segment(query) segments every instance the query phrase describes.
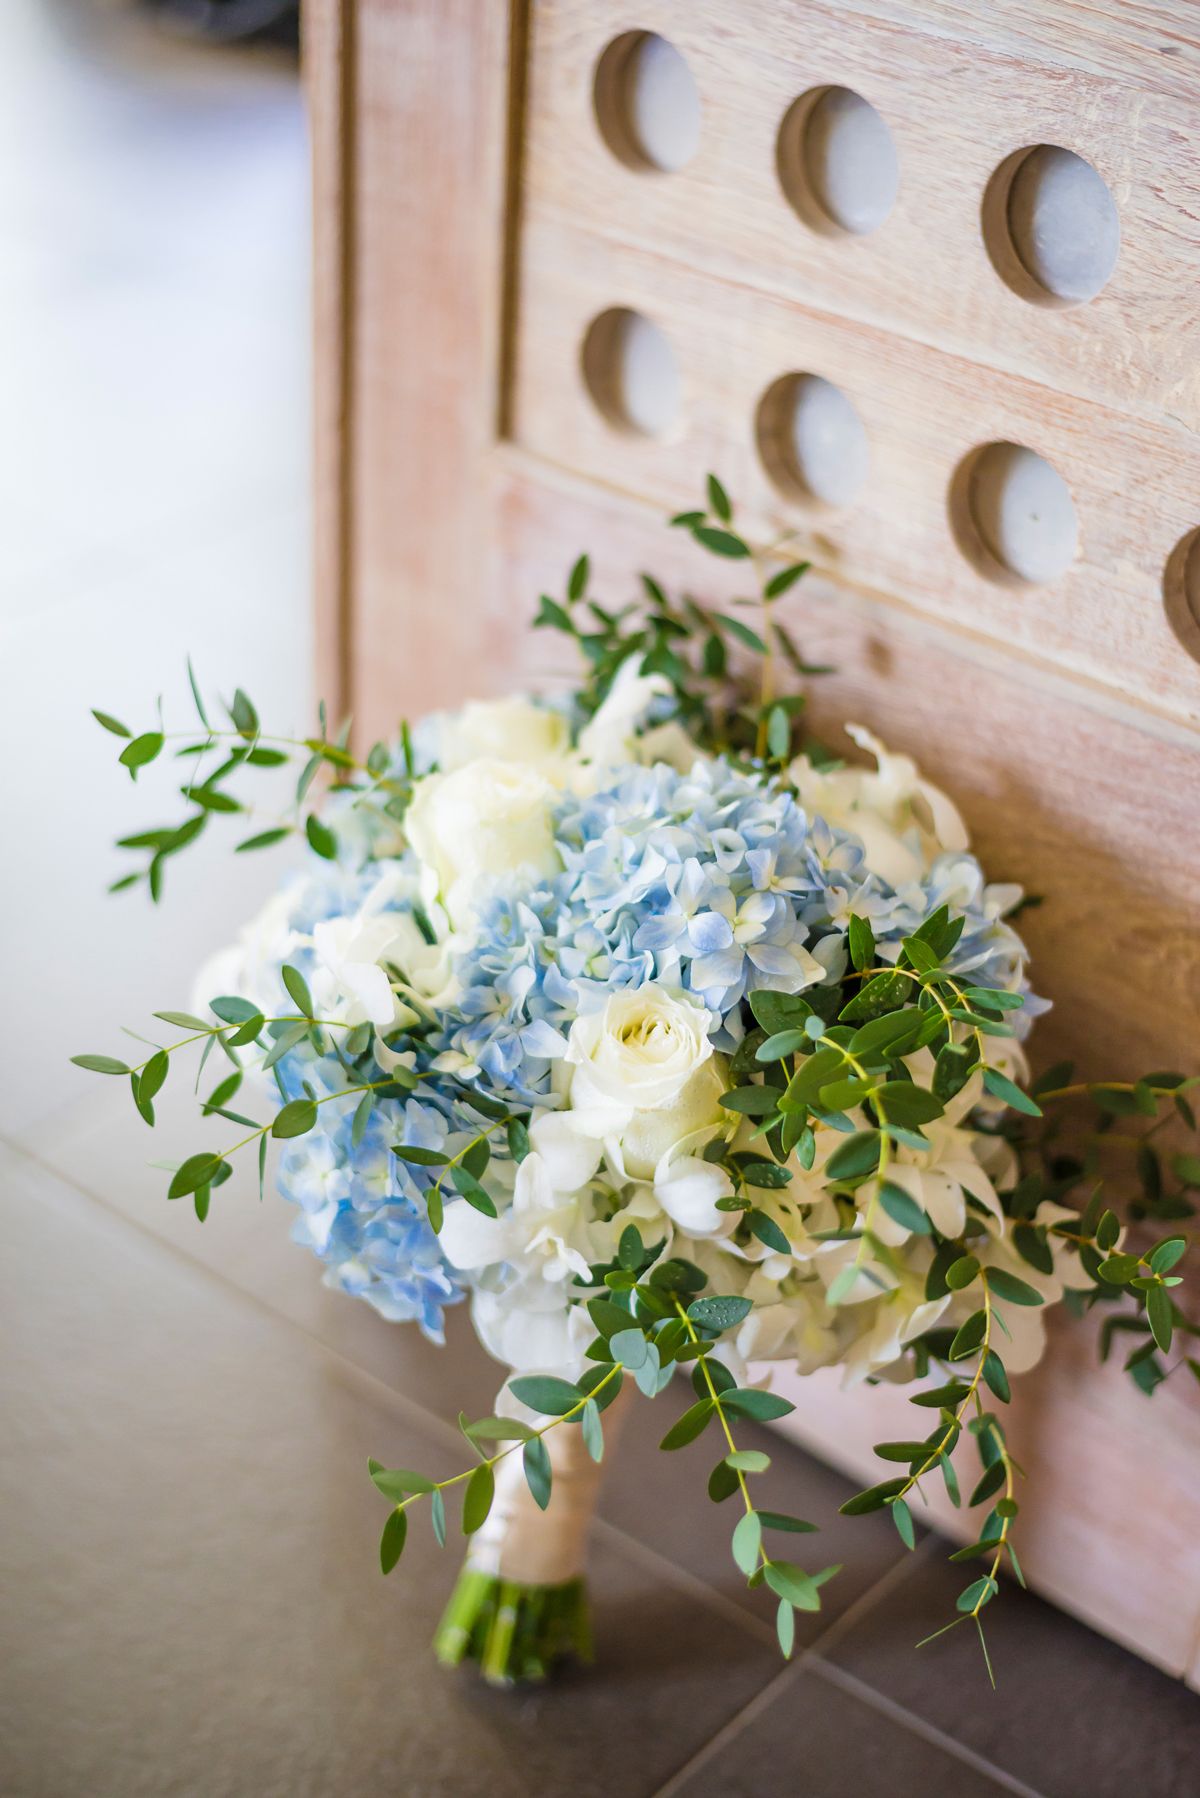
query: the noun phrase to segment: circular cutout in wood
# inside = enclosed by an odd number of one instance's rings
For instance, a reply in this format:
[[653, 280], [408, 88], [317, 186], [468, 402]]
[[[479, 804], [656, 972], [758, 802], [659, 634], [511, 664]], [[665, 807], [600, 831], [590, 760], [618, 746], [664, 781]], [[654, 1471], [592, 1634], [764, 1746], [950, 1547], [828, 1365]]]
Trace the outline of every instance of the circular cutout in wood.
[[870, 453], [865, 430], [856, 408], [842, 390], [820, 376], [792, 372], [776, 380], [764, 393], [756, 415], [756, 436], [760, 457], [771, 479], [785, 499], [842, 508], [852, 503], [866, 480]]
[[649, 30], [626, 32], [609, 44], [597, 64], [593, 87], [593, 101], [598, 127], [608, 148], [625, 166], [645, 172], [678, 172], [693, 158], [700, 141], [700, 101], [695, 82], [684, 56], [668, 40]]
[[582, 367], [586, 386], [597, 408], [613, 427], [644, 436], [662, 437], [671, 431], [680, 413], [680, 381], [676, 360], [669, 340], [659, 326], [645, 316], [629, 308], [612, 308], [600, 314], [589, 327], [582, 347]]
[[1095, 168], [1081, 156], [1060, 146], [1045, 144], [1022, 149], [1006, 159], [994, 173], [983, 198], [982, 223], [985, 244], [996, 271], [1015, 292], [1031, 302], [1059, 308], [1083, 304], [1097, 296], [1113, 274], [1120, 250], [1120, 221], [1112, 194]]
[[796, 100], [785, 115], [777, 138], [776, 165], [783, 191], [796, 212], [813, 229], [841, 235], [866, 235], [880, 228], [893, 208], [899, 186], [899, 165], [892, 134], [879, 112], [862, 96], [844, 86], [813, 89]]
[[1074, 560], [1078, 542], [1078, 520], [1070, 492], [1059, 471], [1034, 451], [1012, 442], [995, 442], [973, 451], [960, 465], [950, 488], [950, 519], [960, 549], [981, 572], [994, 579], [1027, 585], [1043, 585], [1062, 576]]
[[1200, 526], [1184, 536], [1176, 546], [1166, 564], [1163, 589], [1165, 610], [1171, 627], [1184, 650], [1195, 660], [1200, 661]]

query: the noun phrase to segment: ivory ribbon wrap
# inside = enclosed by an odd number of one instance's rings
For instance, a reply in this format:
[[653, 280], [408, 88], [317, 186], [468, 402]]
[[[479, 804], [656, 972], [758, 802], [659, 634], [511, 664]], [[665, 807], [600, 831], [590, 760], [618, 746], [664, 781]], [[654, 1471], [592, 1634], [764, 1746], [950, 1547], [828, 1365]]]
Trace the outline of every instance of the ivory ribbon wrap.
[[[603, 1468], [588, 1455], [579, 1426], [568, 1423], [552, 1430], [544, 1437], [552, 1468], [551, 1500], [545, 1512], [537, 1506], [526, 1484], [519, 1448], [496, 1465], [496, 1495], [487, 1520], [470, 1539], [466, 1567], [522, 1585], [555, 1586], [580, 1578], [584, 1571], [589, 1533], [598, 1498]], [[606, 1460], [631, 1396], [628, 1386], [603, 1413]], [[524, 1416], [537, 1424], [546, 1421], [522, 1409]]]

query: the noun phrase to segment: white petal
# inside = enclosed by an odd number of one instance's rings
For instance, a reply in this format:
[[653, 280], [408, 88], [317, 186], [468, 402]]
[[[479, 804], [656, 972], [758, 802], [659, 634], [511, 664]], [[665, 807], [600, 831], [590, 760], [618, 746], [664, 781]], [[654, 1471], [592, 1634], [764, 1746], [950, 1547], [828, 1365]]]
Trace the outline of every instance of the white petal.
[[723, 1169], [698, 1157], [684, 1156], [670, 1163], [666, 1157], [657, 1170], [654, 1189], [656, 1199], [668, 1216], [682, 1229], [691, 1235], [712, 1237], [728, 1234], [736, 1226], [737, 1214], [717, 1209], [717, 1200], [732, 1195], [732, 1183]]
[[570, 1113], [546, 1112], [534, 1118], [530, 1128], [531, 1144], [543, 1162], [551, 1185], [556, 1192], [567, 1193], [578, 1191], [592, 1179], [600, 1165], [601, 1145], [598, 1140], [582, 1134], [574, 1125]]
[[439, 1241], [445, 1255], [453, 1266], [466, 1270], [481, 1268], [505, 1261], [510, 1251], [512, 1233], [507, 1219], [487, 1217], [464, 1199], [454, 1199], [446, 1205]]

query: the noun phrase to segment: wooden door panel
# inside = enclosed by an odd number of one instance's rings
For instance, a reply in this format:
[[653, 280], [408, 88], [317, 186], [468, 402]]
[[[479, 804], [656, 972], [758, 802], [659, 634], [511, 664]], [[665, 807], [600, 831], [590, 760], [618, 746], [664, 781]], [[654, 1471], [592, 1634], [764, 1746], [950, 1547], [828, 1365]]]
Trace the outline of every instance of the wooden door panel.
[[[578, 551], [591, 551], [601, 593], [620, 599], [643, 566], [719, 600], [736, 577], [662, 529], [661, 513], [694, 500], [706, 469], [720, 469], [755, 529], [799, 528], [821, 570], [786, 602], [807, 650], [838, 670], [813, 686], [814, 719], [828, 732], [854, 717], [919, 758], [961, 804], [988, 870], [1047, 896], [1026, 921], [1038, 987], [1056, 1001], [1037, 1035], [1039, 1056], [1070, 1052], [1105, 1073], [1199, 1061], [1200, 669], [1180, 610], [1178, 545], [1200, 526], [1195, 270], [1200, 249], [1200, 61], [1194, 8], [1180, 0], [871, 1], [651, 0], [634, 10], [596, 0], [311, 0], [306, 7], [317, 192], [318, 562], [322, 679], [373, 733], [427, 707], [567, 675], [561, 640], [526, 628], [539, 590], [557, 591]], [[1200, 1404], [1175, 1379], [1150, 1402], [1096, 1362], [1087, 1333], [1059, 1320], [1055, 1361], [1018, 1384], [1014, 1428], [1030, 1477], [1022, 1520], [1023, 1561], [1041, 1590], [1200, 1686]], [[980, 213], [991, 172], [1013, 151], [1043, 141], [1074, 147], [1106, 178], [1120, 210], [1122, 255], [1098, 299], [1068, 309], [1034, 305], [1005, 285], [984, 248]], [[833, 83], [860, 90], [887, 118], [901, 161], [894, 215], [872, 238], [832, 237], [802, 223], [777, 187], [773, 152], [781, 118], [798, 94]], [[1041, 452], [1068, 481], [1080, 523], [1080, 554], [1065, 576], [1041, 588], [985, 576], [953, 531], [954, 470], [979, 444], [1007, 439]], [[592, 112], [593, 69], [607, 43], [631, 28], [660, 31], [686, 53], [701, 94], [701, 149], [678, 175], [638, 172], [612, 157]], [[830, 512], [780, 496], [763, 466], [753, 421], [767, 384], [789, 370], [826, 376], [852, 396], [870, 437], [871, 476], [859, 504]], [[645, 311], [676, 345], [684, 399], [679, 429], [662, 442], [613, 429], [588, 395], [579, 352], [590, 320], [620, 304]], [[797, 1435], [854, 1473], [871, 1473], [870, 1443], [897, 1433], [891, 1391], [840, 1394], [821, 1379], [791, 1382]]]

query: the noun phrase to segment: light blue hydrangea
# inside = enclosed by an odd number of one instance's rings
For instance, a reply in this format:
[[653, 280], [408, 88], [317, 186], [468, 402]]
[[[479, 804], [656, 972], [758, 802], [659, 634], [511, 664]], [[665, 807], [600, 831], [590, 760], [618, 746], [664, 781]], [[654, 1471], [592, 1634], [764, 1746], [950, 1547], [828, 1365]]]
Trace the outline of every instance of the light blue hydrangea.
[[299, 1209], [292, 1237], [314, 1251], [326, 1265], [325, 1283], [365, 1300], [390, 1321], [415, 1321], [431, 1340], [443, 1341], [443, 1309], [462, 1298], [464, 1290], [444, 1258], [426, 1216], [424, 1193], [433, 1176], [429, 1170], [411, 1167], [390, 1152], [393, 1144], [401, 1141], [431, 1149], [441, 1148], [447, 1136], [447, 1120], [435, 1106], [411, 1100], [404, 1104], [387, 1100], [377, 1107], [358, 1144], [352, 1143], [353, 1102], [331, 1102], [319, 1108], [317, 1128], [287, 1144], [279, 1163], [278, 1184], [281, 1195]]
[[[846, 968], [845, 932], [851, 912], [871, 918], [883, 959], [896, 960], [901, 942], [944, 902], [967, 918], [952, 966], [978, 984], [1019, 986], [1024, 952], [1018, 936], [996, 913], [977, 860], [968, 854], [942, 855], [921, 881], [896, 890], [867, 867], [860, 839], [807, 814], [787, 788], [719, 761], [699, 762], [686, 775], [664, 765], [625, 768], [590, 796], [564, 795], [557, 807], [554, 830], [565, 871], [555, 879], [497, 894], [482, 911], [476, 944], [460, 963], [462, 996], [445, 1022], [444, 1044], [467, 1055], [491, 1088], [525, 1102], [546, 1093], [552, 1061], [575, 1017], [599, 1006], [615, 988], [656, 980], [691, 993], [719, 1018], [717, 1046], [732, 1048], [744, 1032], [741, 1000], [756, 988], [790, 991], [841, 978]], [[1020, 1015], [1024, 1027], [1039, 1008], [1035, 1001]]]

